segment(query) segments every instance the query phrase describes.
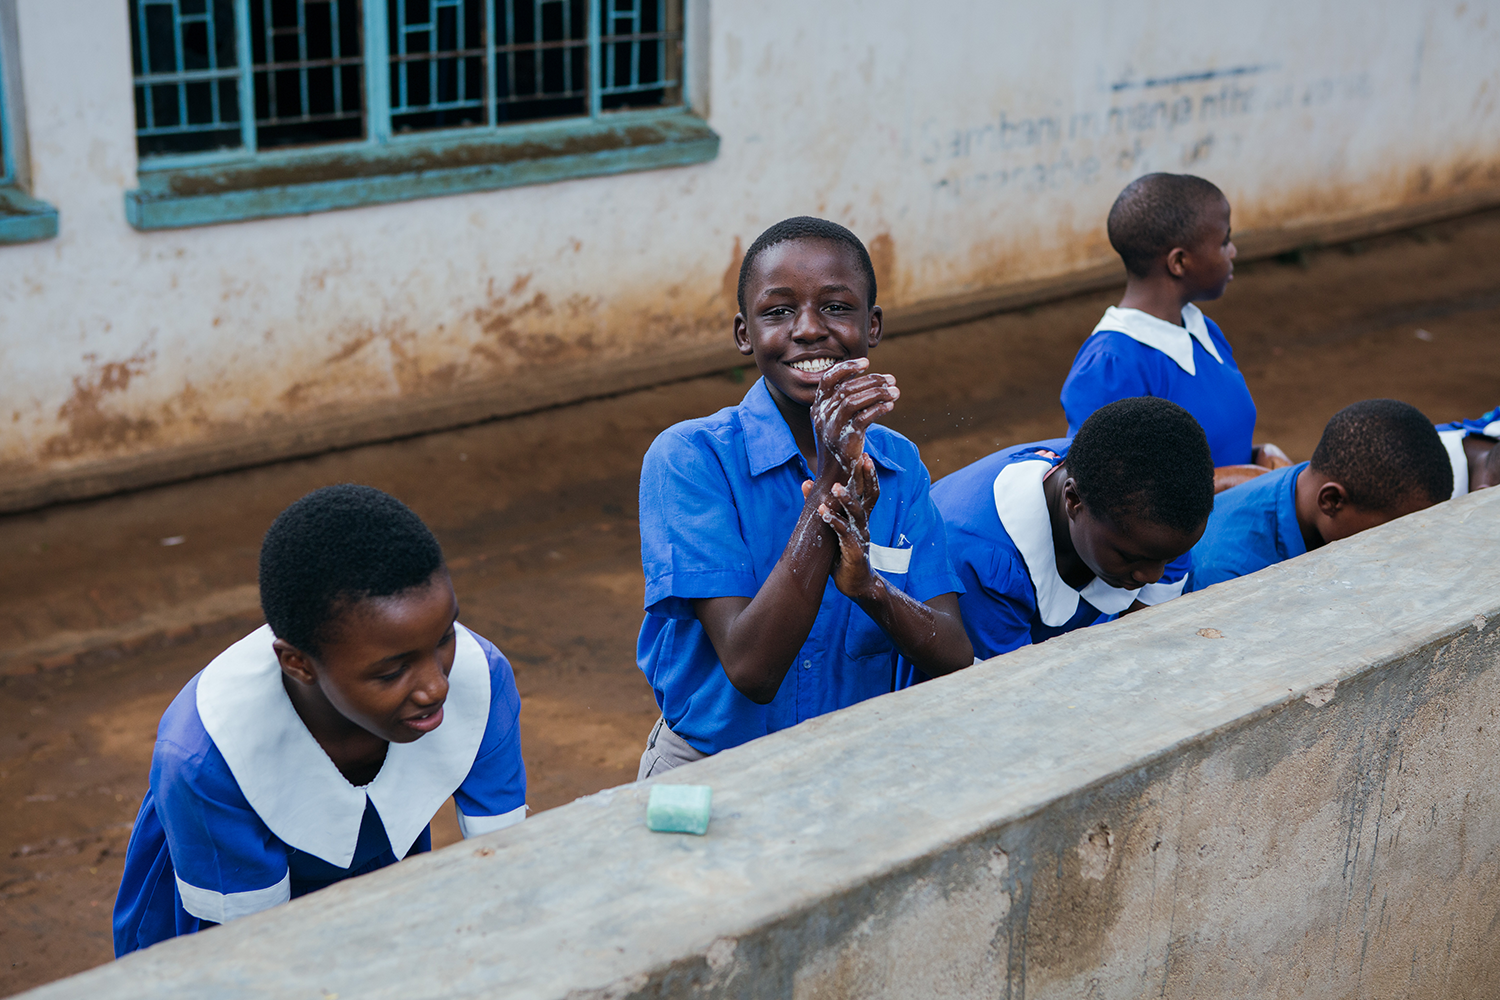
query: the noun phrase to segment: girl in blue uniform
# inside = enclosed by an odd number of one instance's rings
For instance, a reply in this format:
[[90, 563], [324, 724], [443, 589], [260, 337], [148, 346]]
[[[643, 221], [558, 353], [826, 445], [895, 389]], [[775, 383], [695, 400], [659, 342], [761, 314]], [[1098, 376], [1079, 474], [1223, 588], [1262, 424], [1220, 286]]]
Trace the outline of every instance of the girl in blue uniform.
[[149, 785], [131, 837], [113, 919], [116, 956], [262, 910], [430, 848], [429, 819], [451, 794], [466, 838], [497, 830], [524, 818], [526, 785], [518, 732], [519, 702], [511, 667], [495, 646], [457, 623], [457, 603], [438, 543], [420, 519], [397, 500], [373, 488], [345, 485], [314, 491], [280, 514], [265, 537], [260, 556], [261, 602], [268, 624], [225, 650], [187, 684], [161, 718]]
[[[1075, 438], [1051, 440], [1004, 449], [951, 474], [934, 485], [931, 493], [945, 523], [950, 555], [964, 590], [959, 599], [964, 624], [978, 658], [991, 657], [1111, 618], [1136, 606], [1158, 604], [1183, 592], [1184, 574], [1173, 566], [1200, 538], [1213, 505], [1213, 468], [1203, 431], [1185, 410], [1167, 401], [1145, 397], [1108, 403], [1089, 417]], [[921, 671], [902, 663], [902, 685], [925, 679]]]
[[1500, 408], [1495, 408], [1477, 419], [1456, 421], [1437, 425], [1439, 435], [1450, 457], [1454, 478], [1453, 497], [1500, 484], [1500, 449], [1494, 448], [1500, 437]]
[[1207, 436], [1216, 469], [1217, 491], [1291, 463], [1276, 445], [1252, 445], [1257, 409], [1223, 332], [1193, 303], [1220, 298], [1232, 279], [1236, 249], [1231, 239], [1229, 202], [1215, 185], [1196, 176], [1155, 173], [1136, 179], [1118, 196], [1108, 216], [1108, 236], [1127, 270], [1127, 288], [1118, 306], [1110, 307], [1077, 354], [1060, 396], [1072, 437], [1095, 410], [1113, 400], [1151, 395], [1177, 403], [1194, 416]]

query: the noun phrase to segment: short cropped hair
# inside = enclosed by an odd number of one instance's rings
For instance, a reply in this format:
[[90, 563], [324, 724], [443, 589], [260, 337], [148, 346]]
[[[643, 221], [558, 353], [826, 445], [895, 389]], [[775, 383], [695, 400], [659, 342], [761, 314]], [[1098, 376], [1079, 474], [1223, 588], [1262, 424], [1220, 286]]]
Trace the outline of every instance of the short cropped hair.
[[350, 604], [366, 598], [392, 596], [424, 585], [444, 563], [440, 544], [420, 518], [396, 498], [369, 486], [342, 484], [315, 490], [290, 505], [277, 517], [264, 537], [259, 559], [259, 584], [262, 612], [275, 635], [303, 652], [318, 657], [332, 620]]
[[1136, 518], [1186, 533], [1200, 529], [1212, 512], [1214, 493], [1214, 465], [1204, 430], [1187, 410], [1169, 401], [1154, 397], [1133, 397], [1112, 402], [1096, 410], [1084, 422], [1066, 454], [1065, 466], [1089, 512], [1119, 528], [1126, 518]]
[[1453, 488], [1452, 463], [1435, 427], [1417, 408], [1395, 399], [1369, 399], [1344, 407], [1328, 423], [1310, 461], [1311, 467], [1344, 487], [1351, 505], [1379, 513], [1394, 511], [1413, 496], [1435, 503], [1450, 498]]
[[1115, 201], [1108, 215], [1107, 230], [1110, 243], [1122, 259], [1128, 272], [1139, 277], [1146, 276], [1155, 262], [1176, 247], [1185, 247], [1197, 237], [1206, 211], [1227, 199], [1216, 185], [1200, 177], [1186, 174], [1150, 173], [1128, 184]]
[[753, 264], [761, 253], [781, 243], [802, 239], [821, 239], [840, 245], [850, 253], [867, 283], [867, 308], [873, 308], [876, 302], [877, 289], [875, 272], [868, 251], [860, 239], [851, 231], [837, 223], [809, 216], [787, 218], [771, 226], [757, 237], [745, 254], [740, 268], [737, 289], [738, 308], [742, 314], [746, 308], [746, 291]]

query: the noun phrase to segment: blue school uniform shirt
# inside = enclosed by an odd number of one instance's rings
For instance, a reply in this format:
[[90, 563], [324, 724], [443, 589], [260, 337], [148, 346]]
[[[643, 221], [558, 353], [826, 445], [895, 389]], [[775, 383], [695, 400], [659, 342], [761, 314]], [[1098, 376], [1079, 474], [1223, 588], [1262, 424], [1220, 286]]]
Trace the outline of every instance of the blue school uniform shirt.
[[153, 755], [150, 784], [131, 835], [113, 920], [116, 957], [157, 942], [264, 910], [342, 879], [372, 871], [430, 848], [429, 820], [451, 793], [455, 797], [463, 836], [478, 836], [524, 819], [526, 782], [518, 731], [519, 699], [510, 665], [495, 646], [459, 625], [442, 725], [411, 743], [391, 744], [377, 777], [361, 788], [349, 784], [301, 721], [284, 689], [268, 625], [229, 647], [188, 683], [162, 717]]
[[[1113, 588], [1096, 578], [1080, 590], [1070, 587], [1058, 573], [1049, 512], [1043, 490], [1043, 478], [1065, 459], [1071, 440], [1065, 438], [1025, 444], [1002, 450], [944, 477], [933, 486], [932, 495], [945, 524], [950, 556], [963, 588], [960, 604], [963, 621], [977, 657], [985, 659], [1114, 617], [1135, 603], [1158, 604], [1180, 595], [1190, 563], [1184, 559], [1170, 563], [1159, 582], [1131, 590]], [[903, 662], [900, 683], [905, 687], [926, 678]]]
[[[692, 599], [728, 596], [754, 597], [781, 557], [804, 506], [801, 483], [813, 477], [764, 380], [758, 380], [740, 405], [675, 425], [658, 436], [644, 459], [640, 488], [640, 521], [646, 609], [636, 655], [669, 728], [695, 748], [709, 755], [892, 690], [896, 655], [892, 640], [828, 579], [814, 624], [772, 702], [760, 706], [733, 687], [690, 603]], [[866, 433], [864, 449], [876, 466], [881, 493], [869, 521], [871, 566], [893, 586], [921, 602], [961, 589], [949, 565], [941, 521], [929, 495], [929, 476], [914, 445], [895, 431], [873, 424]]]
[[1457, 421], [1436, 425], [1439, 435], [1449, 456], [1454, 476], [1454, 489], [1451, 497], [1466, 495], [1469, 491], [1469, 471], [1467, 455], [1464, 450], [1464, 438], [1475, 435], [1500, 440], [1500, 406], [1476, 419]]
[[1306, 552], [1306, 544], [1297, 520], [1295, 500], [1297, 478], [1309, 463], [1303, 463], [1266, 473], [1218, 494], [1204, 534], [1192, 551], [1194, 569], [1189, 589], [1195, 592], [1216, 583], [1251, 573]]
[[1182, 308], [1183, 327], [1172, 324], [1139, 310], [1110, 307], [1079, 350], [1061, 392], [1061, 402], [1069, 423], [1069, 437], [1074, 436], [1087, 418], [1101, 406], [1127, 397], [1150, 396], [1170, 400], [1190, 412], [1205, 431], [1215, 467], [1251, 462], [1257, 411], [1244, 378], [1236, 365], [1230, 345], [1218, 326], [1190, 303]]

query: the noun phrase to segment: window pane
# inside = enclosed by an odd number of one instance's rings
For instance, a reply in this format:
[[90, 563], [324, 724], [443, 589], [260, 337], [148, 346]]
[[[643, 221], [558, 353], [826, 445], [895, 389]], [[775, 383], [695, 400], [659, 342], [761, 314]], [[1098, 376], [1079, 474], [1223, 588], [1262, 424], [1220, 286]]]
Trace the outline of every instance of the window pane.
[[671, 106], [681, 104], [682, 26], [682, 0], [597, 0], [601, 6], [601, 108], [614, 109]]
[[365, 133], [363, 113], [361, 15], [359, 0], [249, 0], [257, 141], [259, 149], [360, 139]]
[[489, 0], [387, 0], [392, 124], [394, 132], [473, 126], [487, 123], [484, 88], [485, 3]]
[[499, 123], [588, 114], [588, 3], [600, 0], [494, 0], [496, 119]]
[[238, 77], [233, 0], [129, 0], [139, 155], [196, 152], [241, 146], [240, 119], [236, 82]]

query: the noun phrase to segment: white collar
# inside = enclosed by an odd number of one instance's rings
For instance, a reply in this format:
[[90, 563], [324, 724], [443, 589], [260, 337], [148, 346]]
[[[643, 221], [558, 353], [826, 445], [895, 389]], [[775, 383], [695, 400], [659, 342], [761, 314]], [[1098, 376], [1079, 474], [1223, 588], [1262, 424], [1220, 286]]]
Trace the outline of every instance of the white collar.
[[1048, 460], [1019, 460], [1005, 466], [996, 477], [993, 487], [994, 500], [1001, 523], [1021, 554], [1036, 591], [1038, 612], [1044, 624], [1054, 628], [1066, 624], [1076, 612], [1080, 597], [1105, 614], [1114, 614], [1125, 610], [1134, 602], [1140, 590], [1126, 590], [1109, 586], [1096, 577], [1081, 591], [1073, 589], [1060, 577], [1056, 565], [1050, 520], [1042, 481], [1053, 466]]
[[1192, 344], [1195, 338], [1215, 360], [1223, 365], [1223, 359], [1212, 342], [1202, 311], [1191, 302], [1181, 309], [1184, 325], [1180, 327], [1139, 310], [1131, 308], [1109, 307], [1090, 335], [1102, 332], [1118, 332], [1166, 355], [1189, 375], [1196, 375]]
[[410, 744], [391, 744], [379, 773], [368, 785], [358, 788], [347, 781], [302, 722], [285, 691], [269, 625], [262, 627], [223, 651], [201, 673], [195, 699], [201, 720], [252, 808], [275, 835], [288, 844], [344, 869], [353, 861], [367, 800], [375, 805], [395, 855], [402, 858], [448, 796], [461, 784], [473, 765], [488, 722], [490, 703], [489, 661], [473, 635], [459, 625], [442, 725]]

